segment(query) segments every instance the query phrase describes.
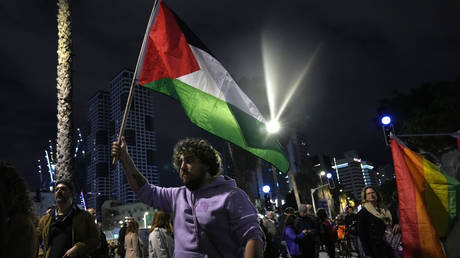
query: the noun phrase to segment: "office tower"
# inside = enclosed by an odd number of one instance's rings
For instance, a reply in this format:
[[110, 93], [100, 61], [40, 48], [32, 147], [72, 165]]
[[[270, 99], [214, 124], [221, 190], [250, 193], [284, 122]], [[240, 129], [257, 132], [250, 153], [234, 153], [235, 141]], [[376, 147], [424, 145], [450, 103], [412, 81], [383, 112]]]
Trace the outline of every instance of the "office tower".
[[103, 202], [111, 198], [111, 183], [109, 169], [111, 160], [110, 153], [111, 144], [109, 136], [110, 134], [110, 107], [111, 109], [110, 93], [103, 91], [97, 91], [95, 95], [88, 101], [88, 129], [86, 147], [87, 172], [86, 181], [86, 194], [85, 198], [86, 206], [96, 208], [97, 213], [100, 214], [100, 208]]
[[375, 173], [374, 168], [371, 162], [365, 161], [358, 157], [357, 153], [354, 151], [350, 151], [345, 153], [345, 158], [338, 160], [334, 158], [332, 168], [335, 170], [338, 182], [339, 182], [340, 186], [345, 193], [351, 193], [356, 200], [361, 200], [360, 194], [362, 189], [366, 186], [373, 185], [377, 185], [378, 181]]
[[[155, 162], [155, 153], [157, 149], [156, 142], [156, 135], [154, 129], [154, 120], [153, 99], [152, 90], [140, 86], [136, 86], [132, 103], [126, 125], [124, 134], [128, 147], [129, 152], [134, 162], [141, 173], [147, 178], [150, 183], [159, 184], [158, 166]], [[117, 140], [123, 117], [125, 107], [128, 97], [131, 83], [133, 76], [133, 72], [123, 68], [110, 82], [110, 94], [111, 106], [110, 123], [111, 131], [110, 138], [112, 142]], [[118, 163], [111, 167], [112, 189], [112, 194], [114, 198], [120, 200], [124, 203], [129, 203], [136, 202], [136, 198], [129, 185], [123, 172], [121, 164]]]

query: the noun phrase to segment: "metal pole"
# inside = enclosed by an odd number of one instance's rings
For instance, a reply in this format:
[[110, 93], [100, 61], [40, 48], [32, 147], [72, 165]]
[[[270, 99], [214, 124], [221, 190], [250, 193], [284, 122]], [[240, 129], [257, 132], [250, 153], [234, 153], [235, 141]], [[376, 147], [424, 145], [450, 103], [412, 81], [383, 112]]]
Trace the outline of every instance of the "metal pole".
[[316, 213], [316, 207], [314, 197], [314, 191], [315, 193], [316, 189], [310, 189], [311, 191], [311, 195], [312, 203], [314, 211], [315, 215]]
[[278, 209], [281, 209], [281, 202], [279, 189], [277, 175], [277, 171], [275, 167], [273, 165], [272, 167], [272, 174], [273, 178], [274, 186], [276, 193], [275, 198], [277, 199], [277, 203]]
[[450, 136], [454, 137], [460, 133], [426, 133], [424, 134], [409, 134], [395, 135], [398, 137], [420, 137], [437, 136]]
[[296, 167], [295, 164], [294, 153], [292, 139], [290, 139], [288, 145], [287, 144], [287, 149], [290, 161], [290, 168], [288, 172], [289, 181], [290, 181], [294, 194], [296, 201], [297, 206], [300, 207], [300, 199], [297, 187], [295, 180]]
[[312, 203], [315, 214], [316, 214], [316, 207], [314, 197], [314, 192], [318, 190], [319, 189], [321, 189], [328, 186], [328, 184], [323, 184], [325, 185], [319, 185], [321, 186], [311, 189], [310, 188], [311, 193]]
[[[144, 54], [148, 38], [149, 31], [152, 25], [154, 15], [156, 6], [157, 4], [157, 0], [155, 0], [154, 3], [149, 19], [149, 20], [141, 47], [140, 53], [139, 53], [135, 69], [131, 83], [131, 85], [127, 101], [125, 108], [123, 117], [117, 141], [120, 145], [122, 136], [123, 136], [128, 115], [134, 94], [134, 90], [135, 82], [137, 79], [137, 74], [139, 65]], [[112, 162], [114, 165], [116, 161], [116, 157], [113, 157]]]

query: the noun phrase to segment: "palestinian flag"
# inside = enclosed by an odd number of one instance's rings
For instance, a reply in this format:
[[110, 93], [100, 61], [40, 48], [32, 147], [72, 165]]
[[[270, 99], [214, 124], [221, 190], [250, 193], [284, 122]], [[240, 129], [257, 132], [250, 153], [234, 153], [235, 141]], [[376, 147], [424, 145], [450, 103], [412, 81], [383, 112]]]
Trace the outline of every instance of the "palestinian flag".
[[219, 62], [210, 53], [191, 31], [179, 20], [165, 4], [161, 2], [154, 7], [153, 18], [149, 24], [148, 32], [142, 53], [139, 72], [136, 76], [140, 85], [167, 95], [177, 100], [182, 106], [190, 121], [205, 130], [237, 145], [255, 155], [269, 162], [281, 171], [286, 172], [290, 166], [286, 155], [276, 138], [268, 134], [265, 128], [265, 120], [255, 105], [238, 86], [231, 76]]
[[449, 229], [460, 210], [459, 196], [460, 192], [460, 183], [456, 180], [444, 174], [439, 167], [409, 149], [395, 137], [391, 139], [391, 145], [395, 171], [398, 192], [404, 257], [445, 257], [440, 244], [440, 237], [445, 237], [448, 233]]

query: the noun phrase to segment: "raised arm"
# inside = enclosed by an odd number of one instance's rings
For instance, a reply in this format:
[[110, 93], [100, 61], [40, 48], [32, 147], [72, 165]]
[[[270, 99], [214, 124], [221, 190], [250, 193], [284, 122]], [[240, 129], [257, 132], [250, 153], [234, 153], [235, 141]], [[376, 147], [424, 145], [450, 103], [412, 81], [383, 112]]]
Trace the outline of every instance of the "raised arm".
[[138, 192], [138, 190], [148, 182], [146, 178], [139, 172], [128, 152], [127, 146], [124, 137], [122, 137], [120, 145], [118, 142], [113, 142], [112, 147], [112, 155], [120, 161], [123, 167], [125, 175], [129, 184], [134, 192]]
[[262, 258], [263, 256], [263, 242], [257, 239], [251, 239], [246, 243], [244, 257], [247, 258]]

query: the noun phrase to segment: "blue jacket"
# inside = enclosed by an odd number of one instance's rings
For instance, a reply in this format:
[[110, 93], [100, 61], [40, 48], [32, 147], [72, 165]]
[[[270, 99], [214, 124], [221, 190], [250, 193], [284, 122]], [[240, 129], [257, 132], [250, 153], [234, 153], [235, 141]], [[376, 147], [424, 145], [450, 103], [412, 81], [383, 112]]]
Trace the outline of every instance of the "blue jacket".
[[220, 257], [218, 250], [226, 257], [242, 257], [247, 240], [256, 239], [263, 241], [263, 233], [258, 222], [257, 212], [244, 191], [237, 187], [233, 179], [219, 175], [209, 184], [195, 191], [191, 191], [184, 186], [168, 188], [147, 184], [142, 187], [137, 193], [138, 199], [153, 207], [173, 214], [175, 248], [174, 257]]
[[283, 234], [285, 240], [289, 251], [290, 256], [291, 255], [302, 255], [302, 253], [299, 246], [298, 241], [304, 238], [305, 234], [301, 232], [302, 233], [297, 234], [296, 235], [295, 230], [292, 225], [289, 225], [285, 227]]

